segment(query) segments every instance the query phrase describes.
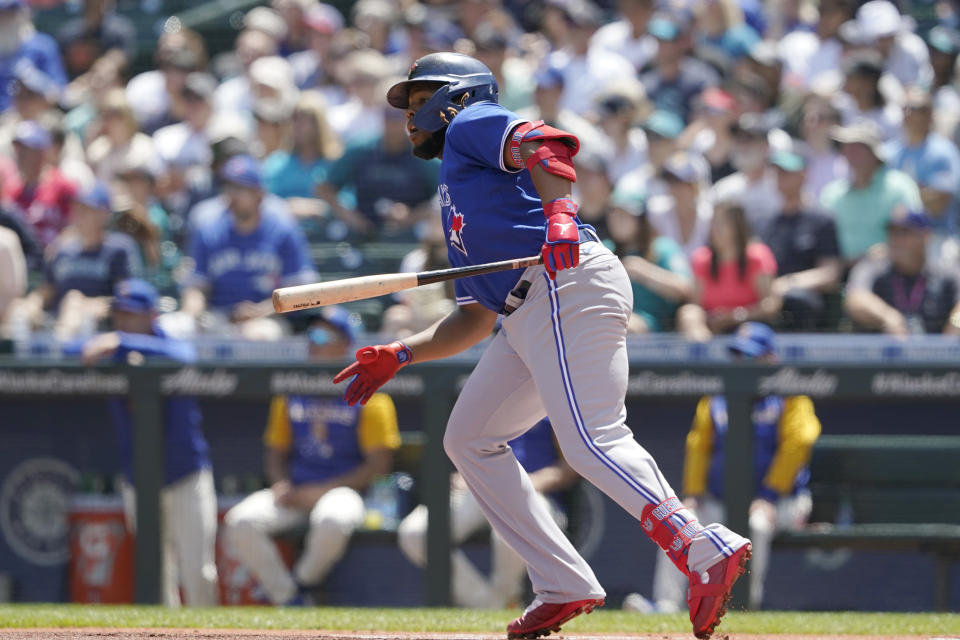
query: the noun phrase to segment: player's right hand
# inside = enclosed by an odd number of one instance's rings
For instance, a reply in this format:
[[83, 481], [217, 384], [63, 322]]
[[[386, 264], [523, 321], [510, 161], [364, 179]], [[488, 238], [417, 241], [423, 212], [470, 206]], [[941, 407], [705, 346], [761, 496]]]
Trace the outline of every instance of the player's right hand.
[[338, 373], [333, 380], [335, 384], [354, 376], [343, 397], [351, 407], [358, 403], [365, 404], [379, 388], [394, 376], [398, 370], [412, 361], [412, 352], [404, 343], [396, 341], [388, 345], [379, 345], [364, 347], [356, 351], [356, 361]]

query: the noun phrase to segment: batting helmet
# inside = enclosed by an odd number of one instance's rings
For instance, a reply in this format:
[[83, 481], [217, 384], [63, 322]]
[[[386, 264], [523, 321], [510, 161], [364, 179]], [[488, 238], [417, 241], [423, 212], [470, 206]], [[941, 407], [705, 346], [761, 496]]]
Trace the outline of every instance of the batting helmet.
[[432, 133], [444, 128], [461, 109], [473, 103], [484, 101], [498, 101], [498, 85], [492, 72], [482, 62], [460, 53], [442, 52], [424, 56], [414, 62], [409, 71], [408, 79], [392, 86], [387, 93], [387, 100], [392, 106], [402, 109], [409, 108], [408, 92], [410, 84], [416, 82], [439, 82], [444, 84], [433, 95], [414, 115], [413, 124], [419, 129]]

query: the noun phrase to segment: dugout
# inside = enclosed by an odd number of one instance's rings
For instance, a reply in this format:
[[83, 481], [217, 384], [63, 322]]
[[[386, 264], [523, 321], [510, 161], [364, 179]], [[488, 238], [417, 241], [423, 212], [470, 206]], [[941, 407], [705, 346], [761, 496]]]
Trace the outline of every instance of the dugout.
[[[0, 453], [0, 495], [9, 483], [10, 472], [26, 460], [45, 457], [63, 460], [83, 476], [112, 474], [117, 465], [103, 394], [129, 395], [138, 411], [138, 481], [148, 488], [158, 477], [160, 392], [201, 396], [218, 481], [228, 474], [243, 476], [261, 467], [260, 443], [269, 393], [285, 391], [337, 392], [329, 381], [337, 367], [322, 368], [301, 364], [219, 362], [193, 367], [153, 364], [137, 368], [103, 366], [89, 371], [67, 362], [8, 359], [0, 367], [0, 412], [5, 444]], [[700, 394], [722, 392], [741, 401], [731, 402], [731, 440], [747, 435], [741, 426], [753, 393], [807, 393], [813, 395], [826, 435], [954, 435], [960, 372], [942, 359], [953, 357], [946, 342], [939, 348], [943, 357], [916, 362], [890, 358], [876, 340], [877, 359], [857, 364], [809, 361], [785, 338], [781, 348], [794, 351], [787, 365], [775, 367], [724, 364], [708, 346], [648, 344], [646, 351], [633, 351], [628, 408], [630, 423], [642, 444], [654, 454], [670, 481], [679, 486], [684, 437]], [[766, 606], [779, 609], [822, 609], [928, 610], [934, 608], [935, 561], [922, 551], [881, 551], [776, 547], [767, 584]], [[402, 558], [388, 535], [358, 540], [329, 578], [331, 604], [412, 605], [443, 602], [445, 582], [443, 526], [430, 533], [436, 565], [426, 578]], [[581, 547], [607, 589], [614, 607], [628, 591], [649, 592], [656, 549], [623, 511], [589, 487], [582, 491], [585, 506], [576, 513], [590, 522], [578, 526]], [[419, 433], [440, 433], [459, 381], [470, 370], [475, 353], [464, 358], [405, 370], [389, 388], [396, 401], [403, 431], [415, 442]], [[65, 600], [66, 588], [63, 564], [37, 565], [12, 546], [9, 525], [0, 536], [0, 572], [12, 576], [14, 600]], [[418, 482], [437, 519], [445, 518], [446, 461], [437, 438], [420, 439], [426, 461]], [[148, 569], [158, 561], [158, 539], [144, 526], [136, 550], [136, 566]], [[156, 601], [156, 586], [138, 571], [136, 598], [143, 603]], [[952, 594], [947, 608], [960, 609], [958, 577], [953, 569], [947, 577]], [[732, 493], [733, 509], [745, 514], [750, 492]], [[150, 499], [141, 500], [141, 522], [149, 522]], [[745, 486], [746, 478], [732, 477], [729, 486]]]

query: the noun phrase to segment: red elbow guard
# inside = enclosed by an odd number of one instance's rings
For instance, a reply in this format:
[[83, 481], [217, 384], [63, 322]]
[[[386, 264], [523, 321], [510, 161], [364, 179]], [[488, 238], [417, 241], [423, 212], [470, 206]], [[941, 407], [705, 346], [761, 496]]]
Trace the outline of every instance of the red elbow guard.
[[[574, 135], [544, 124], [543, 121], [522, 123], [512, 133], [509, 143], [510, 156], [515, 166], [525, 165], [529, 172], [536, 163], [546, 171], [574, 182], [577, 181], [572, 159], [579, 149], [579, 141]], [[523, 142], [539, 141], [543, 142], [533, 155], [523, 162], [520, 147]]]

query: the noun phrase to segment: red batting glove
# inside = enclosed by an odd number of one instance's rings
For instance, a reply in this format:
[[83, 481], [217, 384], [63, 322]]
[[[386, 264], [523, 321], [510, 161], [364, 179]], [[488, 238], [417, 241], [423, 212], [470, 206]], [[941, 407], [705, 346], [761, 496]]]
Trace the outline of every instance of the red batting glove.
[[395, 375], [398, 370], [412, 361], [412, 352], [404, 343], [396, 341], [388, 345], [379, 345], [364, 347], [356, 351], [356, 361], [338, 373], [333, 379], [334, 384], [355, 376], [345, 391], [344, 398], [351, 407], [358, 403], [365, 404], [378, 389]]
[[541, 250], [542, 259], [547, 273], [551, 279], [555, 279], [557, 271], [578, 266], [579, 260], [579, 235], [578, 226], [574, 218], [577, 211], [577, 205], [567, 198], [559, 198], [544, 205], [544, 213], [547, 218], [546, 237]]

